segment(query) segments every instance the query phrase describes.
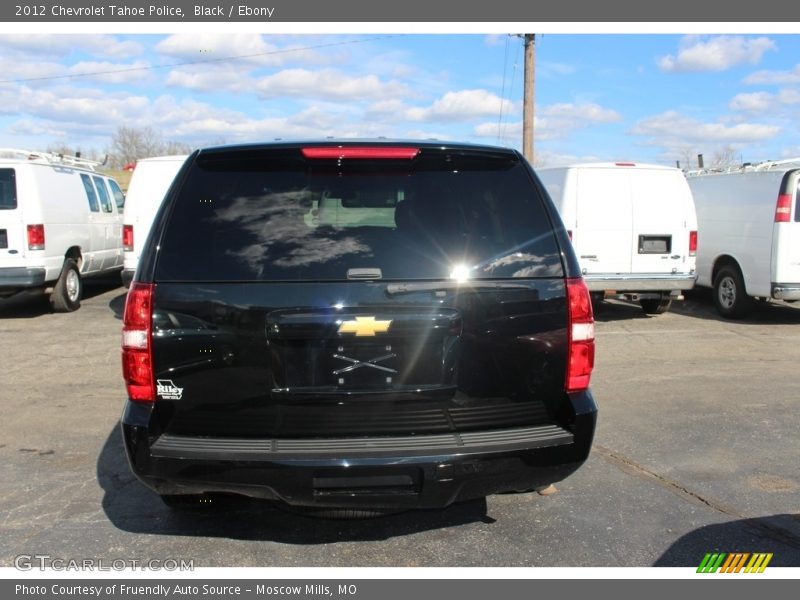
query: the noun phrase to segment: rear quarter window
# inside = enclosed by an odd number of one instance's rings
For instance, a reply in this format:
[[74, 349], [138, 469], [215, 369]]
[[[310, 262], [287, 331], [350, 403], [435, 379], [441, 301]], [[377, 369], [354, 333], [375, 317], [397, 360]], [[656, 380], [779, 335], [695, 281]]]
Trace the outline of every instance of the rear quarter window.
[[17, 208], [16, 175], [14, 169], [0, 169], [0, 210], [12, 210]]
[[560, 254], [545, 207], [526, 167], [512, 155], [448, 154], [426, 149], [413, 161], [353, 160], [342, 165], [303, 159], [299, 150], [263, 151], [199, 156], [192, 165], [176, 198], [160, 243], [156, 280], [195, 281], [310, 281], [347, 280], [349, 269], [378, 269], [383, 280], [448, 279], [455, 273], [477, 279], [563, 277]]

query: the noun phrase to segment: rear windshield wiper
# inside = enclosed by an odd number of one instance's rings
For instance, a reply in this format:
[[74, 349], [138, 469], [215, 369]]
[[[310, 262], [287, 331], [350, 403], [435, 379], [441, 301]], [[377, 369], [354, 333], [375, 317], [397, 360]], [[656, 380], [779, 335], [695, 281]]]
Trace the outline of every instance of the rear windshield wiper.
[[472, 280], [467, 282], [451, 281], [442, 281], [403, 283], [396, 283], [388, 284], [386, 288], [386, 294], [391, 295], [430, 291], [432, 292], [456, 289], [462, 289], [466, 291], [477, 289], [532, 289], [529, 285], [521, 283]]

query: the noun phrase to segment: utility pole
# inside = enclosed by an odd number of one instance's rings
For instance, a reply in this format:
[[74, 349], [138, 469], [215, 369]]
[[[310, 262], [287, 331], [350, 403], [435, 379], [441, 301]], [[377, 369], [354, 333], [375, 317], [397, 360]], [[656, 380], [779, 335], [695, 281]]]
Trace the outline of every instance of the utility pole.
[[534, 126], [534, 91], [535, 69], [535, 34], [524, 34], [524, 85], [523, 108], [523, 155], [532, 166], [534, 159], [534, 148], [533, 144]]

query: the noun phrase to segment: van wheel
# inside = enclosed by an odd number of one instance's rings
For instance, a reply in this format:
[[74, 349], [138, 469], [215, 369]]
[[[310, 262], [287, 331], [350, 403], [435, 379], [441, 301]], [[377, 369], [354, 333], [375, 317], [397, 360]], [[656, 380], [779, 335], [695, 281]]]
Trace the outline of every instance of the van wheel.
[[719, 313], [725, 318], [736, 319], [745, 317], [754, 307], [754, 299], [747, 295], [741, 273], [737, 267], [730, 265], [721, 268], [714, 281], [714, 302]]
[[76, 262], [72, 259], [65, 259], [61, 273], [52, 293], [50, 297], [50, 302], [52, 307], [55, 312], [71, 312], [77, 310], [80, 306], [80, 301], [82, 294], [82, 280]]
[[603, 309], [604, 296], [604, 292], [592, 292], [590, 295], [593, 313], [593, 315], [597, 315], [601, 313]]
[[662, 314], [666, 312], [670, 309], [673, 300], [669, 294], [662, 294], [660, 299], [644, 299], [640, 300], [640, 304], [643, 310], [646, 314]]

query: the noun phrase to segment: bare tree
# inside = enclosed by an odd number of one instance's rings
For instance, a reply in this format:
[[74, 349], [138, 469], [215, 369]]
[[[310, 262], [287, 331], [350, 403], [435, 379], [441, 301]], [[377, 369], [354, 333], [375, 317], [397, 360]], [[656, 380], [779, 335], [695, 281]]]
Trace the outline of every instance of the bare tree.
[[160, 133], [150, 127], [135, 128], [120, 126], [112, 138], [111, 147], [109, 151], [109, 159], [111, 167], [120, 168], [139, 159], [164, 154], [169, 143], [164, 141]]
[[731, 146], [726, 146], [715, 152], [711, 160], [710, 167], [717, 169], [723, 169], [741, 164], [741, 154], [736, 149]]
[[697, 153], [694, 147], [685, 146], [676, 150], [676, 155], [682, 169], [689, 170], [694, 169], [698, 167], [697, 160]]
[[166, 141], [163, 148], [162, 154], [167, 155], [180, 155], [192, 153], [193, 147], [186, 143], [174, 141]]

